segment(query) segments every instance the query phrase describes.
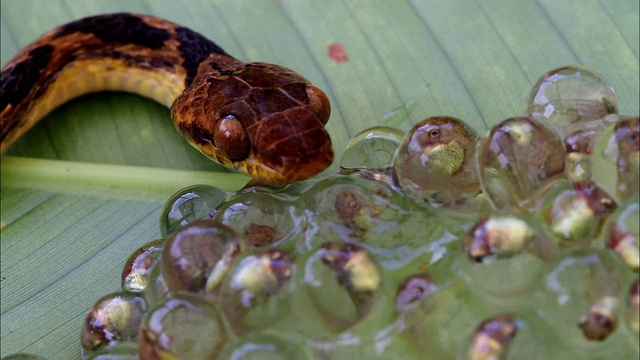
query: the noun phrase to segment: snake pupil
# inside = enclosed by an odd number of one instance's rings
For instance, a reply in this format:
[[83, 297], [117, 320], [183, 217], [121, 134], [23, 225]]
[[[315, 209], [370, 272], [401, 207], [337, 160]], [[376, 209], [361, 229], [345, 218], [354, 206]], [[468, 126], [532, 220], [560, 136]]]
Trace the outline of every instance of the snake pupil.
[[234, 115], [226, 115], [220, 122], [214, 133], [214, 140], [217, 148], [221, 150], [231, 161], [240, 161], [245, 159], [249, 154], [251, 147], [248, 136], [241, 122]]

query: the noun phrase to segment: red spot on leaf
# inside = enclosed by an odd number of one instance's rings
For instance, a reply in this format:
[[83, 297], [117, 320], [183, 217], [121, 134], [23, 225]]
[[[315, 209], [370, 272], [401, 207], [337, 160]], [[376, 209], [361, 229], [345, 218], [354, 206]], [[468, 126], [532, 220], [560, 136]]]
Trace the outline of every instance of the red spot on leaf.
[[330, 58], [334, 60], [337, 64], [346, 63], [349, 59], [347, 54], [343, 47], [340, 43], [332, 43], [328, 45], [328, 53]]

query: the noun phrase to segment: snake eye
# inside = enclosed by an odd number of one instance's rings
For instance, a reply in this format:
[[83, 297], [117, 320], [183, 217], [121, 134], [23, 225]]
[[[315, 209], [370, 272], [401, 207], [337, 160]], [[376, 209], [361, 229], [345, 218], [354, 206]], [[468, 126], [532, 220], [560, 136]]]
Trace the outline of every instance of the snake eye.
[[440, 129], [433, 129], [429, 131], [429, 137], [433, 139], [437, 139], [440, 138], [441, 134], [441, 133]]
[[322, 124], [326, 124], [330, 116], [331, 108], [329, 100], [324, 92], [318, 88], [312, 85], [306, 85], [306, 91], [309, 101], [309, 106], [311, 111], [316, 114], [316, 115]]
[[245, 159], [249, 154], [251, 147], [247, 133], [239, 120], [234, 115], [228, 115], [219, 122], [214, 134], [214, 140], [216, 147], [226, 155], [231, 161], [239, 161]]

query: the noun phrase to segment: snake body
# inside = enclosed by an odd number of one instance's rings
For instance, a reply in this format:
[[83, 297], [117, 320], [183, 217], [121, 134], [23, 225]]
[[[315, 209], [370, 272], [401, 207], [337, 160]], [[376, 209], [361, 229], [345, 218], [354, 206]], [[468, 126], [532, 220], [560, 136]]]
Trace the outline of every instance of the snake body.
[[170, 107], [175, 125], [188, 142], [214, 161], [260, 180], [272, 183], [290, 183], [311, 177], [329, 166], [334, 158], [331, 141], [325, 126], [330, 114], [330, 104], [326, 95], [302, 76], [282, 66], [258, 62], [244, 63], [230, 56], [220, 47], [198, 33], [169, 21], [150, 16], [125, 13], [117, 13], [90, 17], [67, 23], [43, 35], [18, 53], [2, 70], [0, 93], [1, 124], [0, 129], [2, 153], [38, 121], [55, 108], [70, 99], [95, 91], [126, 91], [146, 96]]

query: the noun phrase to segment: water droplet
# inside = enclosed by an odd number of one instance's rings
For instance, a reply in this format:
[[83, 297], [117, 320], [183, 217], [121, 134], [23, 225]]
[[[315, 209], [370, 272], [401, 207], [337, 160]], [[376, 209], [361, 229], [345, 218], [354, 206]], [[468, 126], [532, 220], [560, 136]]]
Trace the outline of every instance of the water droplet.
[[340, 331], [350, 327], [363, 319], [372, 307], [382, 282], [382, 273], [374, 257], [363, 248], [354, 244], [335, 242], [326, 242], [316, 252], [312, 253], [305, 265], [304, 286], [321, 317], [332, 326]]
[[437, 203], [449, 204], [459, 199], [474, 196], [479, 192], [480, 188], [476, 173], [475, 151], [477, 136], [476, 132], [462, 121], [455, 118], [442, 116], [425, 119], [417, 123], [406, 135], [396, 155], [394, 162], [395, 179], [399, 187], [410, 196], [430, 202]]
[[161, 273], [170, 291], [174, 292], [184, 290], [197, 293], [212, 292], [219, 284], [231, 265], [234, 258], [247, 249], [246, 243], [238, 236], [234, 230], [227, 226], [214, 221], [201, 220], [180, 228], [175, 234], [166, 241], [161, 260]]
[[139, 354], [141, 359], [189, 359], [196, 360], [201, 359], [206, 360], [215, 358], [218, 353], [226, 342], [227, 336], [219, 313], [208, 301], [193, 294], [183, 293], [176, 293], [169, 299], [164, 300], [153, 308], [149, 310], [139, 328], [138, 341]]
[[144, 290], [147, 284], [149, 273], [154, 264], [157, 262], [162, 252], [164, 244], [164, 240], [156, 240], [146, 244], [139, 248], [131, 254], [125, 263], [121, 277], [121, 285], [123, 290], [133, 292], [140, 292]]
[[570, 65], [551, 70], [541, 76], [532, 89], [527, 100], [526, 113], [530, 117], [547, 123], [560, 133], [565, 135], [565, 128], [568, 124], [602, 118], [610, 114], [617, 114], [618, 102], [617, 97], [612, 87], [604, 77], [592, 70], [580, 66]]
[[291, 310], [291, 289], [286, 289], [293, 272], [293, 257], [286, 252], [276, 249], [271, 249], [260, 253], [247, 255], [239, 259], [229, 273], [226, 280], [220, 289], [219, 298], [219, 303], [231, 326], [236, 334], [242, 334], [271, 326]]
[[162, 210], [160, 220], [160, 227], [162, 238], [167, 238], [180, 227], [198, 220], [207, 219], [212, 210], [229, 196], [227, 192], [212, 186], [204, 185], [194, 185], [185, 188], [177, 192], [170, 197], [165, 204]]
[[81, 343], [84, 348], [88, 350], [95, 350], [103, 346], [112, 342], [124, 340], [133, 340], [137, 334], [137, 330], [147, 308], [144, 298], [134, 293], [122, 292], [117, 292], [105, 296], [98, 300], [86, 317], [81, 332]]
[[505, 120], [493, 127], [487, 137], [483, 140], [479, 154], [480, 170], [483, 186], [496, 207], [500, 208], [519, 207], [531, 207], [538, 191], [543, 191], [554, 179], [565, 178], [564, 169], [564, 145], [555, 133], [532, 119], [520, 117]]
[[392, 166], [395, 152], [400, 145], [405, 134], [400, 130], [392, 127], [382, 126], [376, 126], [362, 131], [352, 138], [346, 146], [341, 160], [340, 167], [345, 170], [351, 171], [356, 170], [369, 170], [374, 172], [381, 171]]

